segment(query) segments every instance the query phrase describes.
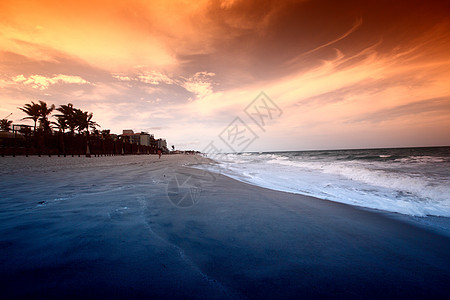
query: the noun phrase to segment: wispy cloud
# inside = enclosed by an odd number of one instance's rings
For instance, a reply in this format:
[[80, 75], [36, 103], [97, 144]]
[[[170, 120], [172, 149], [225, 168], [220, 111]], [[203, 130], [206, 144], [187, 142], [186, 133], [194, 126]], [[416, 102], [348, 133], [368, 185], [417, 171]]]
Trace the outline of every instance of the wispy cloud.
[[344, 33], [338, 37], [328, 42], [314, 48], [302, 54], [302, 56], [310, 54], [319, 50], [325, 48], [338, 42], [344, 39], [357, 30], [362, 24], [362, 18], [358, 18], [354, 23], [352, 27]]
[[383, 109], [379, 110], [375, 112], [362, 115], [348, 122], [367, 123], [379, 123], [385, 121], [390, 121], [407, 116], [408, 117], [412, 117], [418, 118], [423, 114], [437, 113], [440, 115], [450, 115], [450, 95], [448, 96], [421, 100], [406, 104]]
[[50, 85], [54, 85], [59, 83], [70, 84], [92, 84], [79, 76], [67, 75], [59, 74], [52, 77], [47, 77], [40, 75], [33, 75], [26, 77], [21, 74], [12, 78], [12, 82], [22, 84], [26, 86], [30, 86], [35, 89], [44, 90], [48, 89]]
[[121, 81], [130, 81], [133, 79], [128, 76], [117, 74], [113, 74], [112, 77]]
[[173, 84], [174, 82], [175, 81], [168, 76], [160, 72], [156, 71], [152, 70], [154, 71], [147, 71], [143, 72], [143, 74], [137, 76], [137, 79], [142, 82], [155, 85], [159, 85], [161, 83], [169, 84]]
[[183, 87], [188, 91], [194, 94], [196, 99], [202, 99], [212, 94], [213, 90], [214, 83], [212, 79], [215, 75], [215, 73], [203, 71], [196, 73], [192, 76], [186, 79], [181, 85]]

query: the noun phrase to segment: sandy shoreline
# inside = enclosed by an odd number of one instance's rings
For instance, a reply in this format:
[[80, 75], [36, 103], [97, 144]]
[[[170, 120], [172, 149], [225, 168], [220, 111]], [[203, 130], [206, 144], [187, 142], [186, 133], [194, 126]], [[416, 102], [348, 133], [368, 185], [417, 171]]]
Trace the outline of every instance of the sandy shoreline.
[[234, 298], [389, 298], [411, 297], [416, 298], [445, 297], [450, 283], [450, 239], [386, 214], [305, 196], [274, 191], [242, 183], [224, 176], [186, 167], [205, 159], [194, 156], [149, 156], [84, 158], [41, 158], [33, 161], [17, 158], [1, 158], [0, 249], [1, 298], [34, 297], [85, 297]]

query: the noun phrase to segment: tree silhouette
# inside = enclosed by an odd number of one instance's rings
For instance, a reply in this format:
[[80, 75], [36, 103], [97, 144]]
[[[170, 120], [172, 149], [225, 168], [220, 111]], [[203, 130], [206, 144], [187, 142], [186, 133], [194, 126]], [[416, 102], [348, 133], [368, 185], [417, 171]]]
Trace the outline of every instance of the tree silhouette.
[[26, 113], [28, 116], [23, 118], [22, 120], [29, 119], [33, 120], [34, 122], [34, 131], [36, 134], [36, 124], [39, 119], [41, 116], [41, 108], [40, 104], [36, 103], [35, 104], [32, 100], [31, 104], [26, 104], [22, 107], [19, 107], [19, 109]]
[[[125, 139], [112, 136], [110, 130], [102, 130], [99, 124], [93, 120], [93, 113], [76, 108], [70, 103], [55, 108], [55, 105], [49, 105], [45, 101], [32, 101], [18, 108], [27, 115], [22, 120], [31, 119], [34, 123], [34, 134], [32, 134], [32, 126], [24, 125], [17, 126], [20, 128], [18, 137], [23, 140], [19, 146], [25, 145], [25, 154], [46, 154], [51, 155], [57, 151], [58, 155], [62, 153], [66, 156], [66, 150], [73, 155], [83, 153], [83, 148], [86, 147], [86, 156], [91, 156], [91, 151], [96, 155], [106, 153], [113, 154], [123, 152]], [[156, 143], [153, 136], [151, 136], [150, 145], [127, 145], [125, 152], [128, 153], [155, 153]], [[10, 131], [12, 122], [7, 119], [7, 117], [0, 121], [0, 130], [5, 131]], [[29, 141], [30, 135], [34, 139], [34, 144]], [[56, 117], [54, 121], [49, 120], [50, 116]], [[175, 151], [175, 145], [171, 147]], [[59, 112], [52, 115], [54, 111]], [[71, 134], [67, 134], [69, 130]]]
[[54, 127], [59, 130], [59, 139], [60, 149], [65, 156], [65, 140], [64, 142], [65, 129], [67, 129], [67, 122], [64, 116], [58, 115], [60, 116], [56, 116], [57, 120], [57, 122], [52, 122], [52, 124], [56, 126]]
[[107, 130], [103, 130], [102, 129], [101, 134], [104, 139], [111, 139], [110, 130], [108, 129]]
[[77, 129], [81, 135], [82, 131], [86, 130], [86, 133], [89, 134], [89, 129], [91, 129], [95, 130], [95, 129], [98, 125], [96, 122], [92, 121], [93, 115], [93, 113], [84, 112], [78, 109], [74, 109], [75, 113], [76, 125], [77, 123]]
[[40, 105], [39, 104], [40, 108], [39, 110], [40, 112], [39, 122], [40, 120], [40, 126], [44, 131], [45, 132], [49, 132], [51, 131], [50, 124], [48, 117], [55, 108], [55, 105], [52, 104], [50, 107], [48, 107], [46, 102], [42, 101], [39, 101]]
[[9, 132], [11, 129], [11, 124], [14, 122], [6, 119], [2, 119], [1, 121], [0, 119], [0, 129], [4, 131]]
[[57, 120], [56, 122], [51, 122], [55, 127], [57, 129], [64, 134], [66, 129], [68, 128], [68, 126], [67, 122], [65, 118], [61, 116], [55, 116]]
[[[65, 129], [68, 128], [72, 134], [74, 133], [76, 128], [77, 128], [77, 124], [75, 116], [75, 111], [73, 107], [73, 104], [69, 103], [66, 105], [61, 105], [55, 109], [61, 113], [54, 116], [57, 118], [57, 124], [54, 125], [57, 125], [64, 132]], [[60, 127], [63, 125], [64, 129]]]
[[48, 121], [48, 117], [54, 109], [55, 107], [53, 104], [49, 107], [46, 102], [42, 101], [38, 103], [31, 101], [31, 104], [26, 104], [22, 107], [19, 107], [19, 109], [26, 113], [28, 116], [23, 118], [23, 120], [30, 119], [34, 121], [34, 132], [36, 132], [36, 126], [38, 120], [40, 123], [40, 127], [46, 132], [50, 131], [50, 122]]

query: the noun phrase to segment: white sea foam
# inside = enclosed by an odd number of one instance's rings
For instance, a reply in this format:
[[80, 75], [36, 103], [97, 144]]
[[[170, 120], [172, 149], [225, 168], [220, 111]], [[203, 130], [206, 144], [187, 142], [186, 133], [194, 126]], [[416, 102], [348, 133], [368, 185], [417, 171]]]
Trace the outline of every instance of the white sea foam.
[[450, 217], [450, 158], [446, 156], [432, 155], [404, 155], [399, 149], [389, 153], [376, 154], [373, 149], [365, 152], [362, 150], [343, 151], [320, 153], [315, 152], [303, 153], [299, 152], [293, 153], [230, 154], [223, 156], [218, 167], [210, 166], [215, 171], [245, 182], [276, 190], [305, 194], [339, 202], [416, 216], [424, 216], [428, 215]]

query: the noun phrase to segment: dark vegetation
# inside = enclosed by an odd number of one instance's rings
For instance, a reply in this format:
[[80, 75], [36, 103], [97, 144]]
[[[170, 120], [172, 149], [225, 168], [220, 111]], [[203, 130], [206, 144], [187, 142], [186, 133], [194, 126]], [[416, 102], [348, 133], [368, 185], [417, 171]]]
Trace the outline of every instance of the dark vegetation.
[[[5, 118], [0, 121], [0, 156], [11, 155], [80, 155], [91, 156], [133, 154], [153, 154], [157, 153], [157, 142], [152, 138], [149, 146], [130, 143], [128, 140], [124, 140], [119, 136], [110, 133], [110, 130], [99, 130], [100, 126], [93, 119], [93, 114], [74, 107], [71, 103], [57, 107], [54, 105], [48, 106], [46, 102], [40, 101], [36, 102], [32, 102], [18, 108], [27, 115], [23, 120], [33, 120], [33, 126], [18, 124], [13, 124], [13, 122]], [[54, 117], [57, 121], [49, 121], [50, 116]]]

